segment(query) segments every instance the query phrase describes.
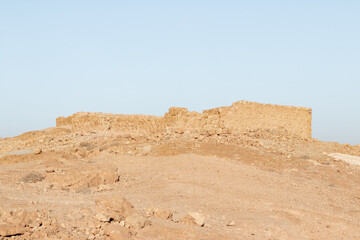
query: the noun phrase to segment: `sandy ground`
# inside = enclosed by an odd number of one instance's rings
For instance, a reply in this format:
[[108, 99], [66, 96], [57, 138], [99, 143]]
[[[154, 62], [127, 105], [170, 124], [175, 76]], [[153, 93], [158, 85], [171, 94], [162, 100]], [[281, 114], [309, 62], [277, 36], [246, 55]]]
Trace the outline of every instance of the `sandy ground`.
[[[74, 133], [65, 129], [54, 128], [41, 131], [28, 133], [17, 137], [0, 140], [0, 232], [0, 238], [25, 239], [360, 239], [360, 167], [332, 156], [333, 152], [355, 158], [360, 156], [360, 148], [355, 146], [326, 143], [315, 140], [304, 140], [264, 133], [199, 137], [196, 133], [188, 135], [172, 133], [166, 136], [147, 136], [109, 132]], [[98, 200], [107, 201], [107, 208], [99, 207]], [[129, 201], [130, 206], [119, 202], [123, 197]], [[159, 214], [150, 213], [149, 208], [156, 208]], [[189, 220], [189, 212], [199, 214]], [[109, 231], [110, 226], [116, 230]]]

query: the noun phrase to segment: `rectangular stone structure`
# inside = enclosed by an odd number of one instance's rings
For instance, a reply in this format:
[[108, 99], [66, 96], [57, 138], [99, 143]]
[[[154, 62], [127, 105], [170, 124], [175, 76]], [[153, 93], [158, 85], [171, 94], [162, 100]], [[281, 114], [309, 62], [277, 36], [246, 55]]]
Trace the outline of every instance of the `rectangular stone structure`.
[[164, 131], [170, 129], [182, 129], [182, 131], [198, 131], [205, 130], [209, 131], [239, 133], [261, 130], [280, 130], [290, 135], [311, 139], [312, 135], [311, 125], [312, 121], [312, 109], [310, 108], [266, 104], [244, 101], [238, 101], [229, 106], [216, 108], [204, 111], [200, 113], [194, 111], [190, 112], [185, 108], [170, 108], [168, 112], [163, 117], [143, 115], [108, 114], [98, 113], [86, 113], [84, 112], [76, 113], [68, 117], [60, 117], [56, 119], [56, 126], [60, 127], [65, 126], [71, 127], [75, 131], [89, 131], [93, 130], [102, 131], [110, 130], [114, 131], [152, 133]]

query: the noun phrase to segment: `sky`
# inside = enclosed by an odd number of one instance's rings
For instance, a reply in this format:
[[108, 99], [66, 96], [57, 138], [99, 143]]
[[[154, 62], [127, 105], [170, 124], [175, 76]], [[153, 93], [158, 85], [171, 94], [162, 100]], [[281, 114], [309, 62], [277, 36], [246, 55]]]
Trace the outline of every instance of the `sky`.
[[111, 1], [71, 0], [55, 1], [0, 0], [0, 137], [11, 137], [27, 131], [37, 130], [55, 126], [56, 116], [67, 116], [80, 111], [132, 114], [146, 114], [162, 116], [171, 106], [186, 107], [190, 110], [195, 111], [230, 105], [239, 100], [309, 107], [313, 108], [313, 137], [325, 141], [355, 144], [360, 144], [360, 1], [305, 0], [301, 1], [214, 1], [208, 0], [156, 1]]

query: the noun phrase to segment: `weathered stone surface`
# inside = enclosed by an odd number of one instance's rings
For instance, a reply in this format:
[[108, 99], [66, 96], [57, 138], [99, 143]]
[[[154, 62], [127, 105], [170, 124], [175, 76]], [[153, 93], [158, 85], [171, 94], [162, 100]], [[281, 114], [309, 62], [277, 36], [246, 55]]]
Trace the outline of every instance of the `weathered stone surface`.
[[15, 227], [8, 224], [0, 224], [0, 236], [4, 237], [8, 236], [21, 235], [25, 233], [26, 229], [22, 227]]
[[96, 206], [96, 210], [98, 214], [101, 214], [106, 217], [109, 218], [113, 219], [119, 222], [129, 216], [135, 213], [136, 211], [131, 203], [124, 198], [120, 196], [116, 197], [118, 198], [108, 200], [104, 199], [99, 199], [95, 201]]
[[154, 207], [151, 207], [146, 210], [146, 214], [149, 216], [153, 216], [157, 218], [165, 219], [171, 219], [173, 215], [173, 212], [168, 210], [166, 210]]
[[127, 225], [131, 228], [137, 231], [145, 227], [150, 225], [151, 224], [150, 220], [138, 213], [136, 213], [129, 215], [125, 220], [125, 226], [127, 226]]
[[42, 153], [42, 149], [38, 148], [36, 149], [35, 149], [33, 153], [36, 155], [41, 154]]
[[290, 135], [295, 135], [303, 137], [311, 138], [311, 128], [312, 112], [310, 108], [295, 107], [257, 103], [244, 101], [239, 101], [234, 103], [229, 107], [222, 107], [202, 111], [204, 113], [190, 112], [185, 108], [170, 108], [168, 113], [162, 117], [139, 115], [130, 115], [91, 113], [77, 113], [67, 117], [59, 117], [56, 121], [56, 126], [71, 126], [73, 130], [104, 130], [121, 131], [156, 132], [163, 132], [170, 128], [174, 129], [176, 133], [182, 134], [187, 130], [197, 129], [198, 130], [205, 129], [210, 130], [206, 133], [210, 135], [223, 133], [223, 128], [227, 132], [242, 132], [261, 129], [265, 130], [270, 129], [283, 129]]
[[198, 212], [189, 212], [188, 214], [184, 216], [184, 217], [181, 221], [186, 224], [193, 225], [202, 226], [200, 227], [204, 226], [205, 222], [204, 223], [205, 218], [203, 214]]
[[97, 213], [95, 216], [95, 218], [101, 222], [109, 222], [111, 219], [110, 215], [105, 213], [106, 214], [99, 212], [101, 213]]
[[235, 226], [235, 222], [233, 221], [231, 221], [227, 223], [227, 226]]
[[128, 228], [118, 225], [120, 224], [111, 223], [103, 228], [105, 235], [109, 236], [111, 240], [112, 239], [131, 239], [130, 237], [134, 235], [136, 233], [134, 232]]

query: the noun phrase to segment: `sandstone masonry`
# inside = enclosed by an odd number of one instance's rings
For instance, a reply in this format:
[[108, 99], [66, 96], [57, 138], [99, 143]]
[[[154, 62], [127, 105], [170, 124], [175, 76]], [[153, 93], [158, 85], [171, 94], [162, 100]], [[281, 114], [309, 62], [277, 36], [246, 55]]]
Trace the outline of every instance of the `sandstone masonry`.
[[310, 108], [287, 106], [266, 104], [244, 101], [238, 101], [229, 106], [205, 110], [201, 113], [195, 112], [190, 112], [185, 108], [172, 107], [163, 117], [143, 115], [105, 114], [101, 113], [88, 113], [84, 112], [76, 113], [68, 117], [60, 117], [56, 119], [56, 126], [60, 127], [69, 126], [75, 131], [88, 130], [106, 131], [104, 130], [131, 132], [154, 133], [173, 129], [177, 131], [214, 131], [218, 134], [225, 133], [239, 133], [258, 130], [281, 130], [291, 135], [307, 138], [311, 138], [311, 134], [312, 111]]

